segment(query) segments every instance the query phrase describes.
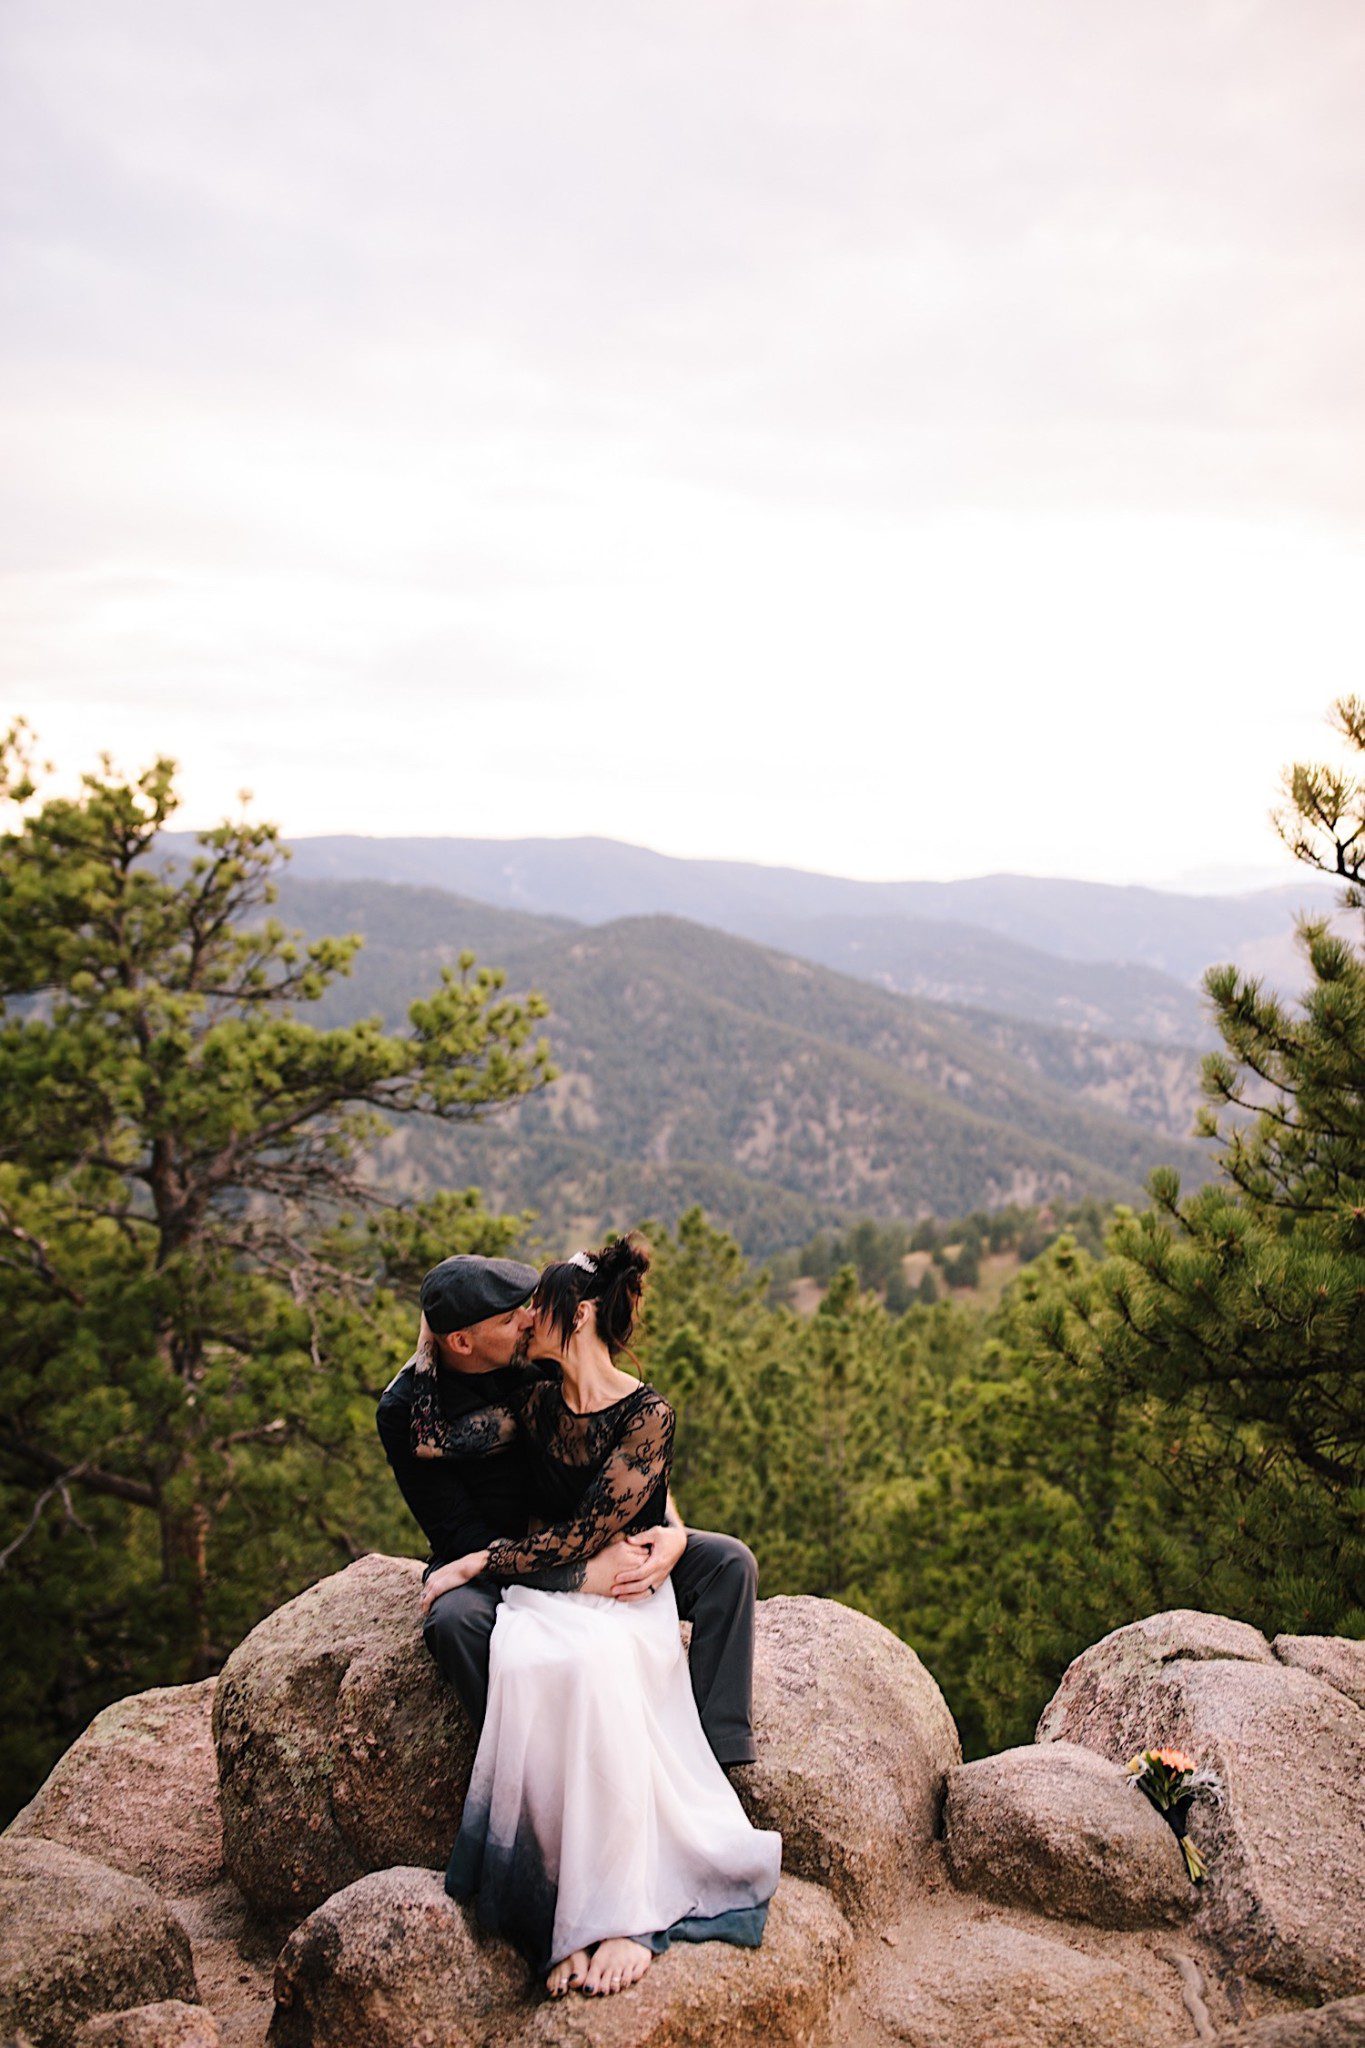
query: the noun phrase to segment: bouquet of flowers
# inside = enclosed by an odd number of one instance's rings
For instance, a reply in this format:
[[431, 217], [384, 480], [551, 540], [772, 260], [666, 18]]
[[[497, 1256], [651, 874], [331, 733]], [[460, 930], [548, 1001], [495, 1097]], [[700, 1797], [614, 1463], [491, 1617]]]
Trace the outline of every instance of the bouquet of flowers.
[[1198, 1795], [1207, 1794], [1221, 1802], [1222, 1786], [1213, 1770], [1198, 1768], [1185, 1752], [1171, 1748], [1143, 1750], [1129, 1760], [1125, 1768], [1135, 1784], [1162, 1814], [1177, 1837], [1191, 1881], [1199, 1884], [1208, 1870], [1204, 1857], [1187, 1835], [1190, 1808]]

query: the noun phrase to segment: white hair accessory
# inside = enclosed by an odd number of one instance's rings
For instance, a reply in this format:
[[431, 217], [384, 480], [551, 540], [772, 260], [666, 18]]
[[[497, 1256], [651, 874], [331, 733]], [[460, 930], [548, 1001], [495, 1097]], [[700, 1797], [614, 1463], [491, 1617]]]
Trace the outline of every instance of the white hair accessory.
[[576, 1251], [567, 1261], [567, 1264], [581, 1268], [591, 1275], [596, 1273], [598, 1266], [598, 1261], [585, 1251]]

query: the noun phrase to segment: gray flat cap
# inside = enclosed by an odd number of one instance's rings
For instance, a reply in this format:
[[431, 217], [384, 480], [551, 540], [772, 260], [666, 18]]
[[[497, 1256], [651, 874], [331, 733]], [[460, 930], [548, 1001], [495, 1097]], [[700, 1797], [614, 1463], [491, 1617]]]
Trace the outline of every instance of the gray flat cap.
[[442, 1336], [471, 1326], [491, 1316], [503, 1313], [525, 1302], [533, 1292], [539, 1276], [534, 1268], [512, 1260], [461, 1254], [446, 1259], [425, 1274], [420, 1291], [421, 1307], [433, 1332]]

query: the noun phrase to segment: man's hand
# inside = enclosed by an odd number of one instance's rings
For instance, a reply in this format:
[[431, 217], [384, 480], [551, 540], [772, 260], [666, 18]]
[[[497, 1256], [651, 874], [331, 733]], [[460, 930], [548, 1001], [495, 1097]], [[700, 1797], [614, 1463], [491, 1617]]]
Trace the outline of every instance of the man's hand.
[[667, 1579], [686, 1548], [687, 1535], [684, 1529], [665, 1526], [645, 1531], [625, 1540], [631, 1558], [617, 1574], [612, 1587], [612, 1597], [625, 1601], [642, 1599], [653, 1594]]
[[425, 1619], [435, 1601], [445, 1593], [462, 1586], [478, 1576], [487, 1566], [489, 1552], [485, 1549], [447, 1563], [430, 1573], [422, 1588], [420, 1599], [420, 1612]]

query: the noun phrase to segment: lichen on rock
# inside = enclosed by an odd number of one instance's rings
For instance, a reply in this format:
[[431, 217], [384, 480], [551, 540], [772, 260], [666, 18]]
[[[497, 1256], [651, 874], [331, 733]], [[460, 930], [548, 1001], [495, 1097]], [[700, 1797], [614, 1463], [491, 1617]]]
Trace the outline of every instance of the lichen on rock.
[[478, 2048], [491, 2014], [512, 2009], [527, 1992], [528, 1969], [505, 1943], [481, 1940], [466, 1910], [447, 1897], [438, 1872], [403, 1866], [368, 1875], [333, 1895], [296, 1928], [281, 1952], [275, 1971], [276, 2007], [269, 2034], [270, 2048], [395, 2048], [421, 2038], [423, 2028], [438, 2030], [441, 2048]]
[[197, 1990], [188, 1937], [162, 1900], [143, 1882], [62, 1845], [34, 1836], [0, 1838], [0, 2040], [26, 2036], [34, 2048], [65, 2048], [79, 2023], [94, 2015], [169, 1998], [195, 2001]]
[[63, 1755], [39, 1790], [5, 1830], [8, 1837], [37, 1836], [61, 1843], [172, 1895], [194, 1892], [216, 1883], [222, 1877], [222, 1842], [211, 1719], [216, 1678], [193, 1684], [160, 1688], [129, 1696], [105, 1708]]
[[826, 1885], [849, 1918], [863, 1920], [887, 1909], [903, 1888], [917, 1883], [933, 1856], [946, 1771], [962, 1759], [958, 1734], [942, 1693], [913, 1650], [872, 1618], [836, 1603], [807, 1597], [777, 1597], [758, 1603], [754, 1697], [757, 1761], [734, 1772], [734, 1782], [755, 1825], [782, 1833], [784, 1870]]
[[373, 1555], [311, 1587], [264, 1619], [231, 1654], [221, 1674], [214, 1706], [226, 1868], [257, 1912], [269, 1919], [295, 1921], [368, 1871], [404, 1864], [443, 1866], [456, 1833], [475, 1749], [469, 1724], [423, 1646], [419, 1616], [420, 1567], [415, 1561]]
[[1172, 1830], [1116, 1764], [1074, 1743], [1060, 1742], [1016, 1748], [957, 1767], [948, 1773], [945, 1827], [948, 1863], [959, 1886], [1005, 1904], [1028, 1906], [1050, 1916], [1118, 1928], [1136, 1928], [1179, 1920], [1193, 1909], [1196, 1896]]

